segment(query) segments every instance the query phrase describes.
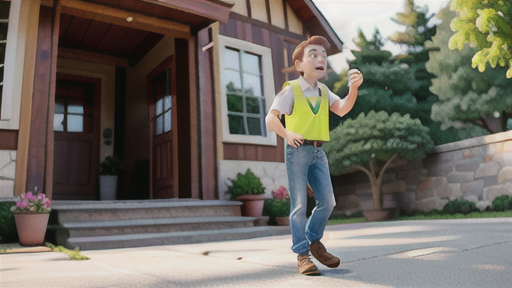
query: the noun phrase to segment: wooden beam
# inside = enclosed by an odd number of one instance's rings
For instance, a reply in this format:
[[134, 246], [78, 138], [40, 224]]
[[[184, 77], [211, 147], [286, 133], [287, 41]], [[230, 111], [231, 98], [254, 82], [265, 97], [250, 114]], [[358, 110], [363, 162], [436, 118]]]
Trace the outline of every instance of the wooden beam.
[[65, 58], [79, 60], [96, 63], [110, 65], [114, 66], [129, 67], [129, 60], [124, 58], [118, 57], [97, 53], [79, 50], [69, 48], [59, 47], [58, 50], [58, 54], [59, 58]]
[[174, 0], [142, 0], [145, 2], [160, 5], [188, 13], [197, 15], [216, 21], [220, 21], [226, 23], [228, 22], [230, 9], [234, 6], [234, 4], [230, 4], [220, 1], [196, 0], [192, 1]]
[[58, 3], [62, 6], [61, 12], [69, 15], [81, 17], [114, 24], [121, 26], [143, 30], [177, 38], [184, 38], [188, 39], [190, 32], [190, 26], [175, 22], [158, 18], [147, 16], [142, 14], [105, 6], [88, 2], [72, 0], [62, 0]]

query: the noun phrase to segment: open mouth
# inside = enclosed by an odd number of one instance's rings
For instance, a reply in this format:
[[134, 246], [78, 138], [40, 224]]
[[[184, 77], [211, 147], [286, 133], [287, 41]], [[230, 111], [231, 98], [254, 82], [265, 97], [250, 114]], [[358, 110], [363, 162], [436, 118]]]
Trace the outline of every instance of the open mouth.
[[317, 70], [324, 71], [324, 67], [320, 67], [322, 66], [314, 68]]

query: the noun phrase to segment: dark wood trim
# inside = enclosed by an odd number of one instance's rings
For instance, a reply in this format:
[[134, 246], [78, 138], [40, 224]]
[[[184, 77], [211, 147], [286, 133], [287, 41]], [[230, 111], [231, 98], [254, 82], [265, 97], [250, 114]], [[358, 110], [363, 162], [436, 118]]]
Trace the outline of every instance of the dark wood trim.
[[198, 140], [199, 136], [198, 122], [199, 118], [198, 112], [197, 75], [196, 55], [198, 50], [196, 44], [197, 42], [195, 37], [191, 37], [188, 41], [189, 70], [190, 108], [190, 129], [191, 133], [190, 137], [191, 145], [191, 198], [198, 199], [200, 198], [200, 180], [201, 178], [199, 162], [199, 144]]
[[[45, 6], [41, 6], [40, 11], [37, 46], [35, 69], [35, 74], [33, 86], [32, 104], [28, 155], [27, 176], [26, 189], [32, 190], [36, 185], [41, 192], [45, 188], [46, 156], [47, 148], [48, 115], [50, 92], [50, 85], [51, 75], [47, 72], [51, 71], [52, 42], [53, 20], [52, 14], [53, 14], [52, 8]], [[47, 193], [52, 191], [44, 191]]]
[[[315, 17], [319, 24], [328, 36], [331, 39], [330, 44], [335, 47], [335, 49], [342, 53], [343, 49], [343, 43], [338, 37], [331, 26], [330, 25], [316, 6], [311, 0], [304, 0], [304, 2], [308, 7], [314, 15]], [[305, 30], [311, 26], [311, 23], [307, 22], [309, 23], [304, 23], [304, 28]], [[331, 48], [331, 52], [334, 48], [332, 47]]]
[[[252, 12], [250, 0], [246, 0], [247, 13], [247, 17], [250, 18], [252, 18]], [[232, 14], [234, 13], [230, 13], [230, 18], [232, 18], [231, 14]]]
[[179, 123], [178, 138], [178, 168], [180, 172], [178, 198], [192, 198], [191, 189], [191, 136], [190, 125], [191, 121], [190, 108], [190, 104], [189, 69], [193, 69], [196, 67], [189, 67], [189, 58], [188, 39], [181, 39], [177, 38], [175, 41], [175, 53], [177, 56], [175, 66], [179, 68], [179, 73], [176, 73], [176, 90], [177, 106], [179, 107], [176, 111]]
[[232, 18], [232, 20], [236, 20], [251, 24], [251, 25], [263, 28], [275, 33], [278, 34], [285, 36], [289, 38], [296, 39], [301, 41], [304, 37], [303, 35], [297, 34], [280, 28], [261, 21], [244, 16], [233, 12], [230, 13], [230, 18]]
[[234, 4], [230, 4], [220, 1], [194, 0], [193, 1], [173, 0], [144, 0], [142, 1], [171, 8], [177, 10], [197, 15], [216, 21], [227, 22], [229, 18], [229, 13], [230, 9], [234, 6]]
[[0, 129], [0, 150], [17, 150], [18, 144], [18, 138], [19, 130], [8, 130]]
[[[190, 26], [176, 22], [162, 19], [134, 12], [127, 11], [115, 8], [84, 1], [61, 1], [59, 5], [62, 5], [62, 13], [114, 24], [126, 27], [139, 29], [165, 35], [172, 36], [178, 38], [188, 38], [190, 34]], [[129, 22], [125, 19], [132, 17], [133, 21]], [[195, 1], [186, 1], [190, 3]]]
[[47, 197], [51, 199], [53, 194], [54, 152], [54, 135], [53, 126], [55, 106], [55, 98], [57, 70], [58, 46], [60, 23], [60, 11], [61, 7], [59, 4], [60, 1], [56, 1], [56, 5], [52, 6], [53, 12], [53, 20], [51, 52], [50, 81], [50, 85], [48, 109], [47, 139], [46, 164], [45, 189]]
[[289, 31], [288, 17], [287, 10], [288, 10], [287, 8], [287, 4], [286, 0], [282, 0], [283, 8], [284, 17], [285, 23], [285, 30], [288, 31]]
[[216, 123], [214, 91], [213, 70], [213, 49], [209, 49], [203, 52], [201, 48], [209, 42], [207, 29], [203, 29], [198, 34], [198, 39], [197, 43], [198, 51], [198, 58], [197, 67], [199, 67], [199, 102], [200, 130], [200, 146], [201, 174], [202, 186], [201, 184], [202, 199], [218, 199], [217, 176], [216, 129]]
[[63, 47], [58, 47], [58, 54], [59, 58], [64, 58], [73, 59], [102, 64], [114, 66], [129, 67], [129, 60], [124, 58], [108, 55], [91, 52]]
[[[125, 136], [126, 92], [126, 83], [127, 71], [126, 67], [115, 66], [115, 88], [114, 117], [114, 138], [108, 140], [113, 140], [113, 155], [118, 157], [126, 162], [124, 156]], [[126, 172], [119, 175], [117, 191], [122, 195], [121, 199], [126, 199], [129, 194], [126, 188], [131, 186], [125, 182], [127, 181]], [[100, 145], [104, 140], [103, 136], [103, 131], [100, 131], [101, 135]], [[143, 191], [137, 191], [137, 193], [144, 194]], [[137, 197], [134, 199], [142, 199]], [[149, 189], [149, 186], [144, 188]], [[140, 180], [140, 177], [136, 178]], [[137, 194], [132, 196], [138, 196]], [[139, 176], [143, 175], [136, 175]]]
[[270, 5], [270, 0], [265, 0], [266, 10], [268, 22], [271, 26], [272, 24], [271, 16]]

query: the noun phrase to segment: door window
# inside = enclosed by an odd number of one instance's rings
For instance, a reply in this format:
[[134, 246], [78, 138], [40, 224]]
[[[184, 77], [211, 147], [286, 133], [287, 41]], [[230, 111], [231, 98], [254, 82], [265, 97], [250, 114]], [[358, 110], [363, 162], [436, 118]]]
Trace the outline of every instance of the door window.
[[172, 97], [170, 88], [169, 77], [169, 70], [166, 70], [158, 75], [152, 82], [153, 86], [153, 98], [155, 101], [155, 119], [156, 117], [155, 126], [155, 135], [160, 135], [171, 131], [172, 124], [171, 120], [172, 112]]
[[54, 117], [54, 131], [84, 133], [90, 133], [92, 128], [92, 108], [92, 103], [88, 105], [91, 99], [78, 99], [62, 96], [56, 96], [55, 112]]

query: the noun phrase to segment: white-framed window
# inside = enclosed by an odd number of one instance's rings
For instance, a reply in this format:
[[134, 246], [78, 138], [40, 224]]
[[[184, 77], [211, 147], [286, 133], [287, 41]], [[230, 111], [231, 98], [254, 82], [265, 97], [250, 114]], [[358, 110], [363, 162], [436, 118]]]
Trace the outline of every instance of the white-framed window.
[[267, 131], [265, 123], [265, 117], [275, 96], [272, 62], [271, 49], [244, 41], [219, 35], [218, 39], [219, 45], [219, 66], [222, 120], [223, 142], [255, 144], [275, 146], [277, 142], [275, 133]]
[[6, 53], [7, 41], [7, 35], [9, 23], [9, 15], [11, 3], [10, 1], [0, 1], [0, 118], [1, 116], [1, 111], [3, 95], [4, 79], [5, 57]]

